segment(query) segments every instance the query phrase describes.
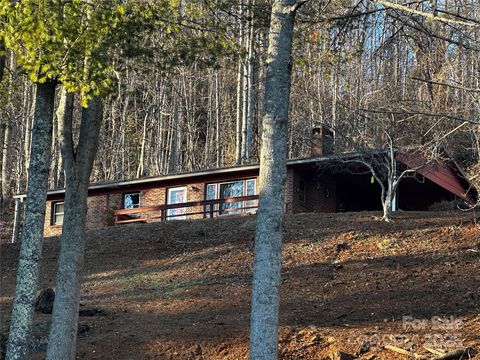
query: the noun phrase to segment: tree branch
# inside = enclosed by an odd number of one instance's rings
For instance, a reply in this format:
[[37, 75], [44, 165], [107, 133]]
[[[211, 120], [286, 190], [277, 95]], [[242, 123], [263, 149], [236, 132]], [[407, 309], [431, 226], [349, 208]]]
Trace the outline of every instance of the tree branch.
[[443, 17], [437, 16], [435, 14], [423, 12], [423, 11], [416, 10], [400, 4], [396, 4], [386, 0], [375, 0], [374, 2], [378, 3], [388, 8], [399, 10], [409, 13], [421, 16], [433, 21], [444, 22], [442, 23], [450, 24], [461, 25], [475, 28], [480, 26], [479, 24], [464, 21], [460, 20], [456, 20]]
[[461, 86], [454, 85], [452, 84], [434, 81], [426, 79], [424, 79], [416, 77], [408, 77], [410, 78], [417, 81], [424, 82], [436, 85], [449, 87], [455, 89], [462, 90], [470, 92], [480, 93], [480, 89], [476, 88], [469, 88]]

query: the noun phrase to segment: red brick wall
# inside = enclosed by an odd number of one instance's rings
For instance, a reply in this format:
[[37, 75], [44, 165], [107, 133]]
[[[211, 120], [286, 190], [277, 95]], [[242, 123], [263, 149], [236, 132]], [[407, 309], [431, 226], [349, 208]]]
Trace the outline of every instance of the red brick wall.
[[[285, 212], [290, 213], [294, 212], [294, 192], [295, 194], [294, 180], [295, 174], [293, 169], [287, 169], [287, 175], [285, 187]], [[258, 184], [257, 187], [258, 189]]]
[[[187, 202], [201, 201], [205, 199], [205, 196], [206, 184], [202, 182], [203, 183], [197, 183], [188, 185], [187, 188]], [[204, 211], [203, 205], [199, 207], [195, 207], [187, 209], [187, 212], [200, 212]], [[188, 218], [197, 219], [202, 218], [205, 216], [203, 214], [199, 214], [197, 215], [193, 215]]]
[[[297, 172], [295, 172], [294, 177], [294, 191], [293, 212], [297, 213], [302, 212], [309, 212], [309, 206], [310, 192], [313, 185], [310, 176], [302, 176]], [[301, 195], [299, 190], [300, 180], [303, 180], [305, 187], [305, 199], [301, 199]]]
[[317, 177], [309, 186], [309, 191], [308, 195], [309, 199], [308, 203], [311, 210], [309, 211], [322, 212], [336, 212], [336, 182], [334, 177], [329, 175], [324, 175], [320, 177]]
[[[336, 183], [334, 177], [326, 174], [317, 174], [315, 170], [305, 170], [303, 171], [296, 171], [291, 178], [291, 189], [287, 190], [291, 192], [291, 200], [290, 212], [298, 213], [301, 212], [336, 212]], [[301, 199], [300, 185], [300, 180], [303, 180], [305, 187], [305, 200]]]
[[[197, 183], [185, 185], [175, 186], [166, 188], [166, 187], [147, 189], [141, 191], [140, 202], [140, 207], [145, 207], [166, 204], [167, 200], [167, 191], [169, 188], [182, 187], [186, 186], [187, 190], [187, 197], [186, 202], [200, 201], [204, 199], [205, 184], [203, 183]], [[198, 212], [203, 211], [203, 207], [193, 207], [186, 209], [186, 213]], [[190, 219], [204, 218], [202, 214], [188, 216], [189, 220]], [[157, 212], [148, 214], [148, 218], [161, 215]], [[152, 219], [149, 221], [159, 221], [162, 219]]]
[[160, 187], [162, 188], [154, 188], [142, 190], [140, 192], [140, 207], [146, 207], [165, 204], [166, 196], [166, 191], [164, 187]]
[[53, 203], [56, 201], [47, 201], [46, 206], [45, 218], [44, 229], [44, 237], [48, 237], [60, 235], [62, 230], [61, 226], [52, 225], [52, 219]]
[[[104, 194], [106, 195], [89, 196], [87, 200], [88, 211], [87, 209], [86, 224], [87, 230], [108, 226], [113, 224], [113, 209], [117, 209], [118, 198], [118, 194]], [[44, 228], [44, 237], [56, 236], [61, 234], [62, 230], [62, 227], [57, 225], [52, 225], [53, 205], [56, 201], [47, 201], [46, 206], [46, 212]]]
[[[311, 211], [320, 212], [336, 212], [336, 188], [335, 177], [328, 175], [318, 175], [314, 169], [308, 170], [295, 170], [291, 168], [287, 170], [287, 175], [285, 187], [285, 208], [286, 212], [291, 213], [307, 212]], [[299, 185], [301, 178], [305, 184], [305, 199], [304, 203], [300, 198]]]
[[[327, 175], [318, 176], [314, 170], [299, 170], [287, 169], [287, 175], [285, 193], [285, 211], [290, 212], [300, 212], [311, 211], [332, 212], [336, 211], [336, 198], [335, 179]], [[158, 188], [140, 189], [132, 188], [123, 192], [113, 192], [97, 195], [90, 195], [88, 199], [87, 229], [97, 228], [112, 225], [114, 220], [113, 211], [123, 208], [123, 193], [140, 192], [140, 206], [145, 207], [166, 204], [167, 187], [163, 186]], [[190, 184], [182, 185], [187, 187], [187, 202], [205, 200], [206, 182], [198, 182]], [[51, 225], [52, 201], [48, 201], [47, 204], [44, 231], [44, 236], [54, 236], [61, 234], [61, 227]], [[298, 187], [300, 179], [304, 179], [306, 186], [306, 202], [300, 201]], [[204, 211], [202, 207], [188, 208], [187, 213]], [[203, 214], [197, 214], [188, 218], [203, 218]], [[147, 214], [147, 218], [160, 215], [159, 213]], [[160, 220], [152, 218], [150, 221]], [[328, 197], [326, 192], [328, 188]]]

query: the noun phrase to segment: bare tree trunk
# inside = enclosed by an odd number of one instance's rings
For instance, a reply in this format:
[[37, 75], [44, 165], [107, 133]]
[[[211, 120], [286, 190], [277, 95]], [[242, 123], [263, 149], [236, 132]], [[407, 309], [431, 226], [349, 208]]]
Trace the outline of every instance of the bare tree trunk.
[[260, 159], [259, 192], [259, 205], [256, 229], [250, 333], [250, 359], [260, 360], [276, 359], [278, 348], [278, 324], [279, 294], [281, 271], [282, 230], [286, 174], [288, 123], [288, 116], [291, 76], [291, 56], [294, 22], [296, 11], [296, 0], [276, 0], [273, 5], [271, 18], [268, 51], [265, 96], [265, 115], [263, 120], [262, 143]]
[[72, 115], [66, 112], [61, 125], [62, 131], [62, 150], [66, 175], [65, 212], [56, 280], [56, 295], [54, 304], [46, 358], [50, 360], [65, 359], [75, 359], [80, 291], [80, 279], [84, 261], [85, 223], [87, 211], [87, 199], [89, 180], [98, 146], [99, 136], [103, 113], [102, 102], [98, 97], [88, 101], [88, 108], [83, 109], [78, 146], [74, 149], [72, 122]]
[[177, 150], [177, 141], [178, 139], [177, 130], [179, 126], [179, 121], [178, 110], [181, 106], [181, 103], [180, 106], [174, 96], [172, 110], [169, 123], [170, 123], [169, 129], [170, 135], [170, 139], [168, 165], [167, 172], [170, 173], [174, 172], [177, 168], [177, 157], [178, 159]]
[[[14, 134], [13, 128], [16, 122], [8, 114], [5, 118], [5, 126], [2, 152], [1, 173], [1, 191], [0, 208], [2, 208], [9, 205], [11, 199], [12, 175], [12, 161], [14, 150], [12, 135]], [[13, 108], [12, 102], [13, 90], [13, 72], [10, 72], [8, 77], [7, 92], [7, 105], [9, 108]], [[9, 62], [9, 68], [12, 69], [15, 67], [15, 61], [13, 53], [10, 53]]]
[[31, 90], [31, 99], [32, 99], [30, 108], [26, 118], [25, 134], [24, 135], [25, 139], [23, 148], [24, 158], [24, 167], [27, 179], [29, 174], [31, 147], [32, 139], [32, 122], [34, 118], [34, 114], [31, 113], [35, 111], [36, 106], [36, 102], [37, 94], [36, 96], [37, 86], [33, 86]]
[[[243, 84], [244, 80], [243, 69], [243, 65], [241, 59], [238, 60], [237, 74], [236, 109], [236, 139], [235, 158], [235, 162], [238, 166], [242, 160], [242, 124], [243, 114], [242, 110], [243, 106]], [[244, 31], [243, 20], [244, 11], [243, 6], [243, 0], [239, 3], [239, 33], [240, 43], [243, 44]]]
[[136, 177], [138, 178], [143, 175], [144, 175], [145, 152], [146, 141], [147, 131], [147, 120], [149, 115], [148, 111], [147, 111], [144, 117], [143, 127], [143, 131], [141, 147], [138, 166], [137, 168]]
[[16, 194], [24, 191], [22, 183], [23, 177], [25, 172], [24, 161], [24, 157], [25, 155], [23, 150], [25, 145], [25, 129], [29, 123], [28, 117], [29, 111], [29, 102], [31, 102], [30, 95], [30, 87], [28, 83], [24, 80], [23, 87], [22, 102], [22, 106], [21, 117], [19, 123], [18, 135], [19, 139], [17, 156], [16, 167], [17, 168], [16, 175]]
[[7, 205], [10, 195], [10, 191], [11, 179], [10, 174], [12, 173], [10, 167], [10, 156], [12, 151], [11, 140], [11, 131], [12, 125], [9, 118], [5, 119], [6, 122], [3, 135], [2, 148], [1, 175], [1, 198], [0, 203], [2, 208]]
[[238, 166], [241, 162], [242, 154], [242, 107], [243, 101], [242, 103], [243, 95], [242, 97], [243, 85], [243, 66], [240, 60], [238, 65], [237, 84], [237, 95], [236, 118], [236, 137], [235, 162]]
[[209, 84], [208, 89], [209, 93], [208, 100], [208, 109], [206, 122], [205, 139], [204, 164], [204, 168], [211, 168], [211, 161], [212, 145], [213, 135], [212, 135], [214, 112], [215, 114], [214, 105], [214, 94], [215, 88], [214, 75], [209, 76]]
[[16, 290], [12, 313], [9, 339], [6, 360], [27, 359], [29, 350], [29, 340], [33, 318], [34, 295], [37, 289], [39, 266], [42, 250], [42, 243], [45, 214], [45, 206], [48, 183], [48, 175], [51, 156], [51, 148], [52, 127], [54, 108], [55, 84], [51, 82], [37, 85], [34, 120], [32, 135], [31, 154], [25, 216], [17, 274]]
[[20, 219], [22, 206], [23, 202], [22, 199], [16, 198], [15, 199], [14, 220], [13, 225], [11, 243], [15, 243], [17, 242], [20, 228]]
[[[241, 139], [241, 162], [242, 164], [246, 162], [247, 142], [247, 126], [248, 118], [247, 120], [248, 112], [248, 100], [249, 102], [248, 93], [249, 86], [248, 65], [248, 59], [244, 59], [245, 62], [242, 67], [243, 82], [242, 97], [243, 102], [242, 103], [242, 116]], [[245, 42], [245, 47], [248, 48], [248, 31], [246, 31]]]
[[382, 219], [387, 222], [390, 222], [391, 220], [392, 207], [393, 195], [392, 190], [390, 185], [388, 185], [388, 187], [385, 192], [383, 199], [382, 198], [383, 215]]
[[50, 180], [50, 188], [57, 188], [59, 181], [59, 175], [61, 166], [61, 162], [59, 144], [58, 121], [56, 123], [55, 120], [53, 124], [52, 141], [52, 157], [50, 175], [51, 173]]
[[215, 76], [215, 101], [216, 107], [215, 105], [216, 117], [215, 133], [216, 161], [216, 168], [220, 167], [221, 161], [221, 155], [220, 132], [221, 110], [220, 90], [219, 77], [219, 71], [216, 71]]
[[5, 66], [6, 57], [3, 54], [5, 51], [5, 45], [3, 41], [1, 39], [0, 41], [0, 55], [1, 53], [0, 58], [0, 83], [3, 79], [3, 77]]
[[331, 124], [333, 131], [333, 137], [334, 147], [335, 145], [336, 136], [337, 118], [337, 87], [338, 89], [337, 82], [337, 71], [338, 67], [339, 66], [335, 67], [335, 71], [332, 72], [331, 79], [332, 99], [332, 103], [331, 108], [332, 106], [331, 115], [332, 119], [331, 120]]
[[265, 90], [266, 54], [266, 49], [268, 41], [268, 36], [263, 30], [260, 36], [260, 47], [259, 54], [262, 54], [258, 57], [259, 63], [258, 83], [258, 87], [257, 96], [258, 100], [257, 104], [258, 108], [258, 113], [257, 117], [258, 121], [257, 128], [257, 138], [260, 139], [262, 138], [262, 120], [264, 116], [264, 102]]
[[120, 179], [125, 179], [125, 175], [127, 174], [127, 166], [128, 166], [126, 158], [125, 149], [126, 142], [125, 135], [125, 130], [127, 125], [128, 117], [128, 113], [130, 97], [128, 91], [131, 85], [129, 83], [127, 86], [127, 93], [125, 97], [123, 110], [122, 111], [121, 120], [119, 125], [120, 137], [120, 153], [119, 158], [120, 162], [120, 166], [117, 167], [117, 174], [120, 170]]
[[254, 40], [253, 17], [254, 14], [253, 9], [253, 0], [249, 0], [248, 16], [249, 20], [248, 35], [248, 55], [246, 73], [247, 86], [246, 101], [246, 110], [245, 141], [245, 157], [244, 161], [248, 163], [251, 161], [253, 136], [253, 124], [254, 118], [253, 114], [254, 108], [254, 95], [253, 91], [254, 81], [254, 72], [253, 68], [254, 56]]

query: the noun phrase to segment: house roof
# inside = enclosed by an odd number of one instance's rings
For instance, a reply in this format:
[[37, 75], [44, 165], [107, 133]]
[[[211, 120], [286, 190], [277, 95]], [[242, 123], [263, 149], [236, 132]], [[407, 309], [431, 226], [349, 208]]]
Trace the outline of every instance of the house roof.
[[[259, 169], [259, 164], [250, 164], [246, 165], [242, 165], [188, 172], [156, 176], [144, 177], [136, 179], [115, 181], [111, 182], [105, 182], [93, 183], [89, 186], [89, 190], [117, 189], [124, 187], [129, 187], [135, 185], [143, 185], [172, 180], [178, 180], [220, 174], [233, 174], [246, 171]], [[341, 158], [358, 156], [360, 153], [346, 153], [320, 157], [301, 158], [291, 159], [287, 161], [287, 167], [295, 167], [295, 166], [328, 161]], [[65, 192], [65, 188], [61, 188], [57, 189], [52, 189], [47, 192], [47, 195], [53, 195], [62, 194]], [[25, 198], [27, 194], [18, 194], [13, 197], [16, 198]]]
[[[249, 164], [247, 165], [232, 166], [223, 168], [208, 169], [184, 173], [179, 173], [166, 175], [145, 177], [136, 179], [115, 181], [112, 182], [94, 183], [89, 186], [89, 191], [116, 190], [137, 186], [152, 186], [156, 183], [165, 182], [184, 181], [190, 179], [219, 175], [226, 175], [258, 170], [260, 164]], [[350, 159], [367, 155], [378, 155], [385, 152], [385, 149], [370, 150], [367, 154], [363, 152], [338, 153], [327, 156], [291, 159], [287, 161], [287, 168], [298, 167], [319, 163], [326, 163], [337, 160]], [[459, 188], [462, 187], [465, 191], [461, 194], [461, 190], [454, 191], [447, 189], [459, 196], [465, 198], [471, 202], [475, 202], [477, 198], [477, 192], [465, 177], [460, 168], [455, 162], [450, 162], [448, 167], [453, 168], [454, 172], [450, 178], [455, 177]], [[65, 188], [52, 189], [47, 192], [47, 196], [60, 196], [65, 193]], [[24, 200], [27, 194], [18, 194], [13, 197]], [[400, 157], [399, 160], [408, 166], [412, 165]], [[433, 178], [431, 179], [442, 187], [446, 187]], [[432, 176], [425, 176], [429, 178]]]

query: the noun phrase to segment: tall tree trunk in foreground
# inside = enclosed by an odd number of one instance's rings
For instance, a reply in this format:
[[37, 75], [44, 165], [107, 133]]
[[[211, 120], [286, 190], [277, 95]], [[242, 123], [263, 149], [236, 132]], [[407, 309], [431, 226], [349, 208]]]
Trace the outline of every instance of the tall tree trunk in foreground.
[[250, 359], [276, 359], [278, 350], [278, 323], [279, 293], [281, 270], [282, 226], [283, 221], [284, 193], [286, 174], [288, 114], [291, 76], [291, 60], [292, 40], [296, 10], [295, 6], [296, 0], [276, 0], [273, 5], [271, 19], [268, 52], [265, 95], [265, 113], [263, 121], [262, 144], [260, 156], [259, 195], [259, 208], [257, 217], [251, 315], [250, 336]]
[[17, 275], [15, 296], [12, 313], [9, 339], [6, 360], [27, 359], [29, 350], [29, 341], [33, 317], [34, 298], [37, 288], [39, 269], [39, 263], [42, 251], [44, 221], [45, 217], [45, 207], [48, 184], [48, 175], [50, 166], [51, 150], [52, 127], [54, 108], [55, 84], [51, 82], [37, 85], [34, 119], [30, 157], [30, 165], [28, 174], [27, 195], [25, 217], [21, 240], [21, 245]]
[[[56, 280], [56, 296], [54, 304], [46, 359], [51, 360], [63, 359], [61, 360], [75, 359], [80, 291], [80, 280], [84, 260], [85, 224], [87, 209], [87, 199], [89, 180], [98, 145], [99, 135], [102, 119], [102, 101], [98, 98], [94, 98], [88, 102], [88, 108], [83, 109], [78, 144], [75, 150], [73, 138], [72, 119], [71, 109], [66, 111], [61, 126], [62, 139], [61, 140], [62, 156], [65, 164], [66, 182], [65, 202], [64, 206], [65, 212]], [[69, 102], [73, 101], [71, 94], [64, 94], [67, 110]]]

